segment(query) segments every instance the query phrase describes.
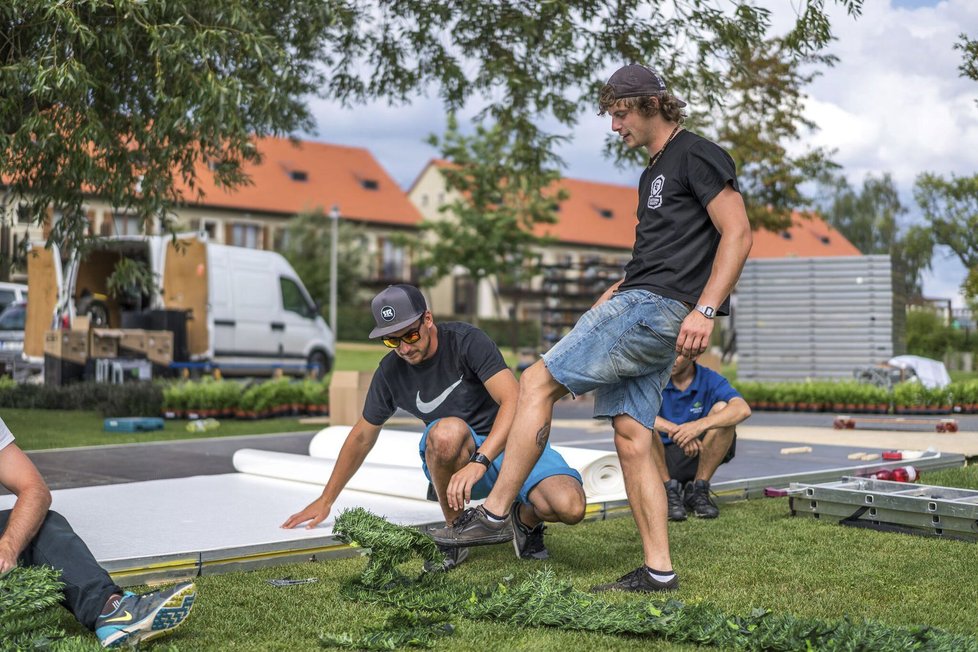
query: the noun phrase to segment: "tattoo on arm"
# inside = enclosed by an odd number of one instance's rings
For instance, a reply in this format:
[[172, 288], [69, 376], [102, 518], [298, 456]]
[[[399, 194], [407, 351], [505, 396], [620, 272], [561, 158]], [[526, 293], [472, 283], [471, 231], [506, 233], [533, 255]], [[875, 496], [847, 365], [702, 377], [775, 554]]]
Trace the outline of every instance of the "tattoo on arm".
[[549, 421], [548, 421], [539, 429], [536, 435], [536, 443], [539, 449], [543, 449], [546, 445], [549, 438], [550, 431], [551, 425]]

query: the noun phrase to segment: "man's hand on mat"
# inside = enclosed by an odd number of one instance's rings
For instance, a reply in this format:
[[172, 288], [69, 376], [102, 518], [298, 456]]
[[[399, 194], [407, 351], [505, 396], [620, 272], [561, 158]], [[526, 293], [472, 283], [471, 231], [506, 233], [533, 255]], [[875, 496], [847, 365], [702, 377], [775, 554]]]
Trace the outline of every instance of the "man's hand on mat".
[[317, 526], [328, 517], [331, 510], [332, 505], [323, 501], [322, 499], [317, 499], [311, 503], [301, 511], [290, 516], [280, 527], [287, 529], [296, 527], [308, 521], [305, 529], [311, 529]]
[[447, 489], [447, 499], [449, 507], [453, 510], [461, 511], [470, 500], [472, 487], [482, 478], [487, 469], [482, 463], [469, 463], [451, 477]]
[[3, 576], [17, 566], [17, 553], [8, 545], [4, 541], [0, 541], [0, 576]]

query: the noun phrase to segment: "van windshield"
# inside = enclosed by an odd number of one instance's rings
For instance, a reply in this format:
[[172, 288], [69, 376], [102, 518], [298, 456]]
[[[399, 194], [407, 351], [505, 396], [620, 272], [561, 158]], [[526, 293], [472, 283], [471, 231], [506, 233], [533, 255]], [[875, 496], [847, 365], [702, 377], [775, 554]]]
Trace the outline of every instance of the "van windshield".
[[284, 277], [280, 277], [280, 284], [284, 309], [290, 311], [294, 312], [306, 318], [312, 318], [315, 313], [315, 307], [311, 305], [297, 283], [291, 279]]

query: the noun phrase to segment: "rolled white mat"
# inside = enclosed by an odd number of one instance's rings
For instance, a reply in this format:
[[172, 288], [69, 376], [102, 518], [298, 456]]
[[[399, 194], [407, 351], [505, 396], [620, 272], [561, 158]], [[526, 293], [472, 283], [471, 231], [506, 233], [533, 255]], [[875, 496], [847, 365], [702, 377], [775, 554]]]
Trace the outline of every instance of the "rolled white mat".
[[[365, 463], [409, 467], [421, 470], [421, 459], [417, 449], [422, 433], [389, 429], [382, 429], [376, 443], [365, 459]], [[311, 457], [336, 460], [340, 450], [352, 428], [351, 426], [330, 426], [318, 432], [310, 442], [309, 453]]]
[[[332, 472], [336, 461], [300, 455], [251, 449], [240, 449], [233, 454], [233, 466], [238, 472], [273, 478], [315, 484], [324, 487]], [[426, 500], [428, 482], [420, 468], [364, 463], [345, 487], [357, 491], [422, 500]]]
[[618, 456], [615, 452], [555, 445], [551, 447], [561, 455], [567, 463], [581, 474], [585, 493], [589, 500], [599, 499], [608, 500], [624, 500], [626, 496], [622, 470]]
[[[563, 446], [553, 446], [554, 450], [562, 455], [567, 463], [581, 474], [586, 495], [590, 500], [625, 500], [625, 487], [619, 460], [615, 452]], [[420, 470], [421, 464], [418, 448], [421, 433], [388, 429], [382, 429], [375, 445], [366, 458], [365, 463], [394, 466], [404, 466]], [[335, 460], [350, 430], [351, 426], [332, 426], [322, 430], [311, 440], [309, 449], [311, 457]]]

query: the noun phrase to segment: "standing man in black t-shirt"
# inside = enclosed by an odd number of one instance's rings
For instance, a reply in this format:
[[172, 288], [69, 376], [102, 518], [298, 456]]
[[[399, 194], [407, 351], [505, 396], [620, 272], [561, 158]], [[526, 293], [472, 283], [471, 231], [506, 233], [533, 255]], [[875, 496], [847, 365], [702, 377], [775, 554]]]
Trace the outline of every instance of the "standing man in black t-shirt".
[[[422, 467], [434, 489], [448, 524], [455, 521], [469, 500], [484, 498], [492, 488], [503, 462], [503, 451], [516, 408], [518, 384], [496, 345], [482, 330], [462, 322], [435, 323], [421, 292], [413, 286], [402, 284], [388, 287], [374, 298], [371, 305], [376, 324], [369, 337], [380, 337], [391, 352], [381, 361], [368, 390], [363, 413], [350, 432], [320, 498], [286, 520], [282, 527], [290, 528], [308, 522], [307, 528], [316, 526], [327, 517], [337, 496], [360, 466], [376, 442], [384, 423], [401, 407], [427, 424], [419, 445]], [[543, 560], [549, 556], [543, 542], [544, 522], [578, 523], [584, 516], [585, 498], [579, 473], [567, 465], [558, 452], [546, 446], [513, 495], [511, 532], [518, 557]], [[466, 547], [445, 548], [445, 571], [459, 564], [469, 555]]]
[[629, 501], [643, 544], [644, 564], [617, 581], [597, 586], [592, 590], [660, 591], [679, 587], [669, 553], [665, 489], [655, 468], [663, 456], [662, 442], [653, 430], [663, 388], [677, 353], [693, 358], [708, 347], [715, 314], [727, 314], [729, 295], [737, 281], [752, 244], [751, 232], [731, 157], [716, 144], [682, 129], [684, 103], [669, 93], [663, 79], [651, 68], [634, 64], [617, 70], [600, 92], [600, 114], [612, 113], [612, 128], [629, 148], [646, 148], [650, 160], [640, 179], [635, 244], [623, 279], [607, 290], [569, 333], [520, 377], [519, 409], [507, 441], [506, 460], [498, 481], [483, 505], [466, 511], [455, 526], [432, 532], [434, 540], [444, 546], [485, 545], [509, 540], [512, 529], [506, 516], [515, 491], [548, 442], [554, 402], [569, 392], [578, 395], [594, 390], [594, 417], [611, 419]]

